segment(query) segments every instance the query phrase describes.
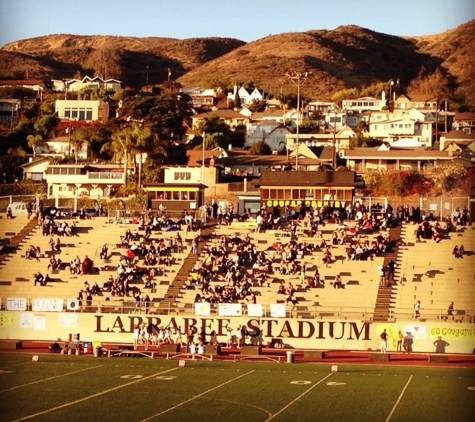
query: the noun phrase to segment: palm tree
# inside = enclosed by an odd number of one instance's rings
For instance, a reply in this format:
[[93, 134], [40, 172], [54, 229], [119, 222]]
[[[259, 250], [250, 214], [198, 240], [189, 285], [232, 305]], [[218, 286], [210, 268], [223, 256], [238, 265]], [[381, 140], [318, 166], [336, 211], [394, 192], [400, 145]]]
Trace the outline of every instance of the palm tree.
[[72, 133], [71, 138], [71, 143], [74, 147], [74, 153], [75, 161], [77, 164], [78, 155], [78, 151], [80, 151], [84, 145], [89, 146], [90, 142], [87, 132], [79, 130]]
[[111, 141], [104, 144], [101, 149], [101, 153], [105, 151], [112, 151], [114, 155], [116, 161], [122, 161], [124, 164], [124, 173], [125, 177], [124, 184], [126, 187], [127, 183], [127, 174], [128, 156], [133, 147], [133, 138], [131, 129], [127, 127], [117, 132], [112, 135]]
[[143, 159], [143, 155], [151, 151], [152, 149], [152, 145], [153, 137], [151, 128], [147, 126], [142, 126], [138, 124], [133, 123], [131, 127], [131, 139], [133, 144], [131, 150], [134, 155], [134, 164], [138, 155], [138, 189], [141, 190], [142, 169]]
[[36, 135], [29, 134], [27, 137], [28, 146], [33, 149], [33, 158], [36, 158], [36, 149], [37, 147], [43, 140], [42, 136], [38, 134]]

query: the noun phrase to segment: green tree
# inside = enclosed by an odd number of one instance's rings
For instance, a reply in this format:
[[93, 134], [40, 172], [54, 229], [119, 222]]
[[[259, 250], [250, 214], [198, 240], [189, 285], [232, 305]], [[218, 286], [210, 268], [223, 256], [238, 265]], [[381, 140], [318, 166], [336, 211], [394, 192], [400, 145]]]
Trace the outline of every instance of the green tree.
[[39, 134], [45, 139], [47, 138], [49, 133], [53, 127], [57, 124], [57, 118], [51, 115], [45, 115], [39, 118], [38, 118], [34, 124], [34, 129], [37, 134]]
[[33, 152], [33, 156], [35, 159], [36, 155], [36, 149], [43, 140], [43, 137], [39, 134], [35, 135], [31, 134], [27, 136], [27, 142], [29, 147], [32, 148]]
[[111, 141], [104, 144], [100, 152], [107, 151], [111, 151], [114, 155], [114, 160], [117, 162], [122, 162], [124, 165], [125, 185], [127, 185], [127, 176], [129, 153], [133, 147], [132, 132], [129, 126], [117, 132], [112, 134]]
[[265, 110], [267, 106], [267, 101], [265, 100], [257, 100], [255, 99], [249, 106], [248, 104], [248, 109], [252, 112], [261, 112]]
[[74, 153], [74, 160], [77, 164], [78, 158], [78, 154], [82, 149], [85, 146], [87, 149], [90, 144], [90, 141], [87, 130], [83, 129], [84, 128], [79, 128], [74, 131], [71, 136], [70, 139], [71, 146], [73, 147]]
[[268, 144], [265, 141], [261, 140], [257, 142], [256, 142], [250, 147], [249, 152], [252, 155], [270, 155], [272, 154], [272, 150]]
[[360, 95], [360, 91], [356, 88], [348, 88], [336, 91], [332, 97], [332, 101], [336, 104], [341, 107], [342, 103], [343, 100], [348, 99], [356, 99], [361, 96]]

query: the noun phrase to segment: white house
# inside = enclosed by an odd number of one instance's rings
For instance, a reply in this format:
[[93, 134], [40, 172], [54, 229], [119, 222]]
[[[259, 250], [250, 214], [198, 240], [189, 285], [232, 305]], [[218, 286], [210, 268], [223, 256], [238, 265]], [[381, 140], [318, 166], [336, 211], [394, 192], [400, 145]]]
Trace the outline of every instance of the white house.
[[381, 111], [387, 104], [383, 94], [381, 99], [377, 99], [372, 97], [362, 97], [357, 99], [345, 100], [342, 101], [342, 110], [350, 110], [356, 112], [361, 112], [366, 110], [377, 111]]
[[88, 153], [88, 146], [85, 144], [78, 146], [71, 142], [69, 136], [62, 136], [64, 137], [59, 137], [48, 139], [39, 143], [36, 147], [36, 155], [56, 157], [62, 157], [68, 155], [73, 155], [80, 159], [87, 159]]
[[86, 87], [91, 88], [100, 88], [111, 89], [115, 91], [119, 90], [121, 87], [121, 81], [113, 79], [104, 79], [98, 76], [92, 78], [86, 75], [82, 80], [76, 79], [72, 79], [65, 82], [64, 86], [64, 90], [71, 92], [76, 92]]
[[231, 102], [238, 98], [241, 106], [243, 106], [251, 104], [255, 101], [261, 101], [265, 99], [267, 95], [264, 91], [256, 88], [249, 88], [241, 87], [238, 91], [237, 86], [234, 86], [234, 90], [228, 93], [228, 102]]
[[55, 108], [58, 118], [65, 120], [97, 121], [106, 122], [109, 116], [109, 104], [101, 100], [56, 100], [55, 104]]
[[46, 170], [49, 164], [49, 157], [37, 157], [34, 159], [31, 157], [28, 163], [24, 164], [20, 166], [23, 170], [23, 179], [26, 180], [37, 180], [35, 181], [43, 180], [45, 175]]
[[290, 130], [283, 124], [273, 121], [259, 121], [250, 123], [247, 126], [247, 133], [246, 146], [251, 146], [255, 143], [261, 141], [265, 141], [274, 152], [282, 149], [286, 146], [286, 135], [290, 133]]
[[395, 115], [388, 113], [378, 113], [371, 116], [369, 123], [369, 136], [386, 142], [391, 142], [403, 138], [410, 138], [418, 141], [423, 146], [431, 146], [432, 142], [432, 123], [427, 121], [419, 121], [412, 118], [409, 114]]
[[73, 198], [76, 196], [87, 196], [91, 198], [98, 199], [109, 196], [112, 190], [117, 189], [125, 183], [125, 176], [123, 164], [101, 164], [91, 163], [81, 164], [70, 164], [54, 165], [50, 164], [46, 170], [45, 178], [48, 186], [47, 191], [48, 198], [54, 197], [65, 198]]

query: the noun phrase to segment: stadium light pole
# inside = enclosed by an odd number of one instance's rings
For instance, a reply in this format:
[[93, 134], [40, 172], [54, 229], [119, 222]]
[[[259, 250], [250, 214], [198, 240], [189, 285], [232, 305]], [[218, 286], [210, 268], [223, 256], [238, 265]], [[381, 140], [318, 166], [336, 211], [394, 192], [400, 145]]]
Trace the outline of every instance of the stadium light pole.
[[310, 72], [299, 72], [295, 73], [287, 73], [286, 75], [293, 83], [297, 85], [297, 113], [296, 136], [296, 170], [298, 170], [299, 140], [300, 118], [300, 87], [306, 82], [308, 78], [312, 73]]

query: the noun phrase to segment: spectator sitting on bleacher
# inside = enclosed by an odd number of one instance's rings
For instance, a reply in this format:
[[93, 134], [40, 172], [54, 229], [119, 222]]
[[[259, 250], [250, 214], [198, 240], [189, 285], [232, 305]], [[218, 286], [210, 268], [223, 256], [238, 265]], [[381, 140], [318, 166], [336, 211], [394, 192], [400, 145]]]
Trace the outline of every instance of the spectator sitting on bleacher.
[[61, 259], [55, 259], [53, 256], [50, 260], [49, 265], [48, 263], [47, 269], [55, 270], [60, 269], [62, 263]]
[[102, 247], [100, 254], [100, 258], [102, 259], [106, 259], [108, 255], [108, 249], [107, 244], [104, 244]]
[[337, 274], [333, 283], [333, 287], [336, 288], [340, 289], [344, 288], [344, 286], [342, 282], [340, 274]]
[[102, 291], [102, 290], [96, 281], [93, 286], [91, 288], [91, 294], [94, 295], [99, 295]]
[[332, 254], [328, 245], [325, 250], [322, 258], [322, 262], [326, 264], [327, 264], [331, 263], [332, 259]]
[[26, 250], [25, 254], [25, 258], [30, 259], [33, 257], [34, 258], [38, 261], [40, 261], [41, 253], [41, 251], [39, 247], [35, 247], [34, 245], [30, 245], [30, 247]]
[[35, 287], [38, 282], [40, 285], [41, 286], [45, 286], [46, 284], [44, 280], [45, 280], [43, 275], [38, 271], [35, 276], [34, 285]]

